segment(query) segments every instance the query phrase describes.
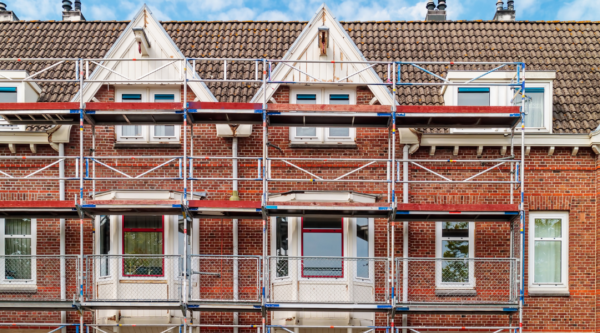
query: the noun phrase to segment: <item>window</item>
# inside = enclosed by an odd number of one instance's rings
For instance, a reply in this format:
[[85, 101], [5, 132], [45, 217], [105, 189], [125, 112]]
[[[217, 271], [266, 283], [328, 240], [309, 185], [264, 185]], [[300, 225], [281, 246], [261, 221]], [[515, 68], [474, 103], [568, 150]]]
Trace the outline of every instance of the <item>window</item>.
[[[305, 127], [290, 128], [290, 142], [298, 144], [355, 144], [356, 129], [352, 128], [327, 128]], [[325, 104], [348, 105], [355, 104], [356, 94], [354, 90], [342, 89], [298, 89], [292, 92], [291, 103], [302, 104]]]
[[276, 277], [287, 277], [289, 273], [289, 262], [286, 257], [289, 255], [289, 236], [288, 231], [289, 229], [288, 218], [282, 217], [276, 217], [276, 248], [275, 255], [277, 256], [276, 271]]
[[[544, 126], [544, 98], [545, 88], [526, 88], [525, 93], [525, 108], [524, 106], [525, 117], [524, 121], [527, 128], [540, 128]], [[513, 105], [521, 106], [523, 100], [522, 96], [518, 91], [514, 91]]]
[[[164, 227], [163, 216], [123, 216], [123, 254], [126, 255], [123, 260], [123, 276], [163, 276]], [[134, 255], [156, 255], [154, 256], [136, 256]]]
[[530, 289], [564, 290], [568, 292], [568, 212], [530, 212], [530, 227], [529, 231], [530, 235], [529, 253], [530, 257], [529, 284]]
[[474, 287], [474, 271], [473, 262], [467, 259], [474, 257], [474, 230], [475, 224], [472, 222], [436, 222], [436, 229], [436, 266], [436, 284], [438, 288]]
[[[140, 125], [124, 125], [122, 126], [116, 126], [118, 142], [141, 143], [158, 143], [175, 141], [179, 141], [179, 130], [180, 126], [174, 125], [158, 125], [154, 126]], [[117, 93], [117, 101], [134, 103], [137, 102], [147, 102], [146, 96], [150, 96], [150, 101], [166, 103], [171, 102], [180, 102], [179, 92], [175, 90], [170, 90], [167, 94], [164, 90], [154, 89], [149, 89], [145, 90], [124, 90]]]
[[99, 244], [100, 264], [100, 275], [101, 277], [110, 275], [110, 256], [109, 258], [110, 250], [110, 235], [111, 229], [110, 216], [102, 215], [104, 216], [100, 216], [99, 235]]
[[[14, 103], [18, 102], [17, 87], [0, 87], [0, 103]], [[24, 126], [14, 125], [9, 124], [7, 121], [0, 117], [0, 131], [13, 131], [24, 130]]]
[[458, 88], [458, 99], [457, 106], [490, 106], [490, 88]]
[[[370, 258], [370, 245], [369, 236], [370, 220], [367, 218], [356, 218], [356, 258]], [[356, 266], [356, 278], [369, 279], [370, 277], [370, 260], [364, 260], [358, 259]]]
[[35, 283], [35, 261], [33, 256], [35, 255], [35, 232], [36, 225], [34, 220], [23, 218], [25, 219], [4, 219], [0, 220], [0, 238], [2, 254], [5, 256], [2, 265], [2, 282], [7, 283], [15, 282], [24, 283]]
[[343, 260], [338, 257], [343, 257], [343, 224], [341, 218], [302, 218], [302, 257], [330, 257], [328, 258], [311, 258], [303, 259], [302, 264], [302, 277], [311, 278], [343, 278]]

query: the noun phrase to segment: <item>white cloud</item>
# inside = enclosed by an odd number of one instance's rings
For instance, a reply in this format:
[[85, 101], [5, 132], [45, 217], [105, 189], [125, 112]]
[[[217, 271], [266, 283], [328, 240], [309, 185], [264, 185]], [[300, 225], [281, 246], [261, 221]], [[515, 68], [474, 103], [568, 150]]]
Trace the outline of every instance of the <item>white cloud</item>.
[[62, 2], [54, 0], [10, 0], [5, 2], [7, 5], [7, 9], [12, 11], [22, 20], [62, 20]]
[[575, 0], [564, 4], [558, 11], [557, 15], [559, 20], [573, 20], [577, 21], [586, 20], [593, 20], [595, 21], [599, 19], [597, 8], [598, 6], [598, 0]]
[[234, 8], [222, 13], [211, 16], [210, 20], [220, 20], [224, 21], [229, 20], [236, 20], [241, 21], [246, 20], [250, 20], [254, 19], [255, 15], [254, 11], [246, 7], [240, 8]]
[[82, 11], [84, 11], [84, 16], [89, 20], [116, 20], [116, 16], [114, 11], [110, 8], [106, 6], [95, 6], [95, 5], [88, 9], [82, 7]]
[[274, 11], [268, 11], [260, 14], [257, 18], [257, 20], [278, 21], [288, 21], [292, 20], [287, 14], [277, 10], [272, 10]]

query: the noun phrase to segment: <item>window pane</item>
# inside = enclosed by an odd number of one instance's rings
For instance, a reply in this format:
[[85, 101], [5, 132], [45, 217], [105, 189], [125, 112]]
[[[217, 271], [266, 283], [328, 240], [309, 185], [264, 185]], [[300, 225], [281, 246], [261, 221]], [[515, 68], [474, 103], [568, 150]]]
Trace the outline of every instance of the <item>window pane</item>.
[[[16, 258], [9, 258], [5, 259], [5, 279], [32, 279], [32, 261], [30, 257], [18, 257]], [[27, 238], [14, 239], [8, 238], [5, 241], [5, 255], [22, 255], [24, 256], [31, 255], [31, 239]]]
[[175, 136], [175, 126], [173, 125], [158, 125], [154, 127], [154, 132], [155, 136], [167, 136], [171, 137]]
[[17, 101], [17, 89], [13, 87], [0, 87], [0, 103], [16, 103]]
[[303, 219], [303, 228], [306, 229], [342, 229], [342, 218], [307, 218], [309, 217]]
[[5, 235], [31, 235], [31, 219], [5, 219]]
[[155, 94], [154, 97], [155, 101], [160, 102], [171, 102], [175, 100], [174, 94]]
[[[316, 128], [304, 127], [299, 127], [297, 128], [296, 129], [296, 136], [301, 137], [316, 137], [317, 135], [317, 130]], [[296, 96], [297, 104], [316, 104], [316, 94], [297, 94]]]
[[[544, 88], [531, 88], [530, 90], [526, 90], [525, 103], [525, 127], [543, 127], [544, 121]], [[522, 105], [522, 100], [521, 95], [516, 95], [513, 105], [520, 106]]]
[[[469, 283], [469, 262], [465, 260], [449, 260], [447, 261], [442, 261], [442, 282], [453, 283]], [[468, 258], [469, 250], [469, 241], [442, 241], [442, 250], [444, 258]]]
[[317, 130], [316, 128], [306, 127], [297, 127], [296, 130], [296, 136], [303, 137], [316, 137], [317, 135]]
[[534, 252], [534, 266], [535, 264], [534, 273], [534, 283], [561, 283], [561, 253], [562, 241], [535, 241]]
[[122, 129], [122, 136], [128, 136], [135, 137], [142, 136], [142, 126], [140, 125], [125, 125], [121, 127]]
[[342, 105], [349, 105], [350, 103], [348, 94], [331, 94], [330, 97], [329, 104]]
[[462, 237], [467, 238], [469, 235], [469, 222], [443, 222], [442, 233], [442, 237]]
[[[288, 236], [288, 219], [284, 217], [277, 217], [276, 222], [276, 256], [281, 257], [285, 257], [289, 255], [288, 250], [289, 243]], [[288, 260], [285, 258], [277, 258], [276, 269], [276, 277], [283, 277], [288, 276], [289, 271], [288, 268]]]
[[140, 102], [142, 101], [142, 97], [141, 94], [122, 94], [122, 101], [125, 102]]
[[457, 106], [490, 106], [490, 95], [489, 88], [459, 88], [458, 99]]
[[[362, 258], [369, 258], [369, 218], [358, 218], [356, 224], [357, 233], [356, 235], [357, 257]], [[357, 277], [365, 278], [369, 278], [369, 260], [357, 260]]]
[[[100, 216], [100, 240], [99, 242], [100, 252], [101, 255], [108, 255], [110, 252], [110, 216]], [[102, 256], [100, 259], [100, 276], [106, 276], [110, 274], [109, 261], [109, 256]]]
[[535, 219], [535, 233], [534, 238], [560, 238], [562, 233], [562, 219]]
[[[342, 233], [303, 233], [303, 255], [307, 257], [315, 256], [330, 257], [342, 257]], [[342, 277], [342, 272], [343, 264], [341, 259], [319, 258], [313, 259], [303, 259], [303, 275], [311, 277]]]
[[350, 135], [350, 129], [348, 128], [329, 128], [329, 135], [333, 137], [333, 136], [340, 137], [349, 137]]
[[[139, 217], [133, 216], [126, 216], [124, 226], [124, 254], [128, 255], [143, 254], [153, 254], [159, 256], [147, 258], [143, 257], [132, 257], [124, 259], [124, 275], [145, 275], [150, 276], [163, 275], [163, 271], [162, 266], [163, 262], [163, 258], [158, 257], [163, 254], [163, 243], [162, 220], [162, 216], [143, 216]], [[135, 231], [135, 229], [150, 230], [154, 229], [157, 231]]]

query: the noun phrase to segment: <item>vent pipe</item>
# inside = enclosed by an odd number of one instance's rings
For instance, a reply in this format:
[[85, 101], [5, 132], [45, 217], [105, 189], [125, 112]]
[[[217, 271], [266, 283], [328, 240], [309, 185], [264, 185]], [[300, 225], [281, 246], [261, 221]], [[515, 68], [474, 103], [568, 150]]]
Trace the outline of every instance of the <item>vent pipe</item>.
[[425, 20], [428, 21], [445, 21], [446, 19], [446, 0], [438, 0], [438, 4], [437, 9], [433, 0], [429, 0], [431, 1], [428, 1], [426, 6], [427, 10], [427, 14]]
[[441, 11], [445, 11], [447, 6], [446, 5], [446, 0], [439, 0], [437, 9]]
[[435, 4], [433, 0], [429, 0], [426, 6], [427, 9], [431, 11], [435, 9]]
[[71, 11], [72, 9], [72, 2], [69, 0], [63, 0], [62, 3], [62, 7], [64, 11]]
[[504, 6], [504, 4], [503, 0], [498, 0], [496, 4], [497, 10], [497, 11], [499, 10], [503, 10]]
[[11, 11], [6, 10], [6, 5], [4, 2], [0, 1], [0, 22], [12, 22], [19, 21], [18, 17]]
[[79, 0], [75, 0], [74, 5], [75, 10], [77, 11], [81, 11], [81, 1]]
[[514, 0], [508, 0], [507, 2], [507, 6], [508, 10], [513, 10], [513, 11], [515, 10], [514, 5]]

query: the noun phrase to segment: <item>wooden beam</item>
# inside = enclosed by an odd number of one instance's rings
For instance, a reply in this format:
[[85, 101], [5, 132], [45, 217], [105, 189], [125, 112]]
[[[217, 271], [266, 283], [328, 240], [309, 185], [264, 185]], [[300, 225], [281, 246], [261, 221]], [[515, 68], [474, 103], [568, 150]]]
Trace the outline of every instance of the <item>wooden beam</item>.
[[0, 103], [0, 110], [4, 110], [17, 111], [22, 110], [26, 111], [33, 110], [77, 110], [80, 108], [80, 104], [76, 102], [38, 102], [34, 103]]

